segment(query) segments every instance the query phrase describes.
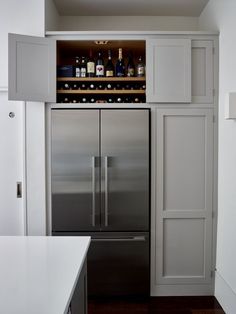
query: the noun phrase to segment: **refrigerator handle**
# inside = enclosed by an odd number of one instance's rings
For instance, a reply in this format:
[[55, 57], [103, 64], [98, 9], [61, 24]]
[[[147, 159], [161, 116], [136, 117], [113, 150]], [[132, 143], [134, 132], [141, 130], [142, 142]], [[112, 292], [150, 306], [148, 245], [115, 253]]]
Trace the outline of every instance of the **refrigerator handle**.
[[94, 156], [92, 156], [92, 226], [95, 227], [95, 221], [96, 205], [96, 157]]
[[109, 180], [108, 167], [108, 163], [109, 157], [107, 156], [105, 156], [105, 226], [106, 228], [109, 224], [108, 219], [108, 206], [109, 198], [108, 200], [109, 188]]

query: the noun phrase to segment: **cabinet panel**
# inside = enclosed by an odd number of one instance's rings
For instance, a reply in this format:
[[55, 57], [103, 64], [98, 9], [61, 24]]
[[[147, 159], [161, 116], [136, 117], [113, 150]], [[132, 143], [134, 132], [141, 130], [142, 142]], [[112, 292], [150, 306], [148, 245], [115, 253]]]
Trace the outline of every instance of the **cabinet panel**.
[[56, 44], [54, 40], [45, 38], [26, 36], [14, 34], [9, 34], [9, 100], [37, 101], [38, 102], [56, 102]]
[[212, 224], [213, 146], [213, 111], [209, 109], [157, 109], [157, 128], [156, 132], [157, 140], [156, 163], [157, 167], [156, 180], [156, 212], [155, 261], [156, 269], [155, 284], [204, 284], [211, 282]]
[[147, 58], [147, 77], [149, 78], [147, 81], [147, 102], [191, 102], [191, 39], [147, 39], [147, 49], [146, 54]]
[[213, 103], [213, 45], [213, 41], [193, 40], [192, 43], [192, 103]]

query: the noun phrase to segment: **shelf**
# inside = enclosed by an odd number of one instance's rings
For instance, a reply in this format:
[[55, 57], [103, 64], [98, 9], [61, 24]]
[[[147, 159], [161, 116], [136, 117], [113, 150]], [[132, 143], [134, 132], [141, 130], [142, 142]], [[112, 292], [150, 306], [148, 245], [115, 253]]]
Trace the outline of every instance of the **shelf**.
[[57, 93], [60, 94], [143, 94], [143, 95], [145, 94], [145, 90], [57, 90]]
[[69, 77], [59, 77], [58, 76], [57, 81], [61, 82], [62, 81], [66, 81], [85, 82], [92, 82], [90, 81], [97, 82], [101, 82], [112, 81], [116, 82], [120, 81], [125, 82], [143, 82], [147, 79], [144, 77], [87, 77], [83, 78]]

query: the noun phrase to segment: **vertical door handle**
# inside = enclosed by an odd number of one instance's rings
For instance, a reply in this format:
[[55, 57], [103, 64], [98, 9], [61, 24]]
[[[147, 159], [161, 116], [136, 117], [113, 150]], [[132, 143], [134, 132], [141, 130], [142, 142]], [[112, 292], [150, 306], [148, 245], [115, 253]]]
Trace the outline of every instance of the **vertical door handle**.
[[92, 158], [92, 226], [95, 227], [95, 222], [96, 206], [96, 158], [94, 155]]
[[109, 223], [108, 220], [108, 215], [109, 207], [108, 209], [109, 195], [108, 197], [109, 193], [109, 178], [108, 167], [109, 167], [108, 163], [109, 157], [107, 156], [105, 156], [105, 227], [107, 227]]
[[22, 182], [17, 182], [17, 198], [22, 198]]

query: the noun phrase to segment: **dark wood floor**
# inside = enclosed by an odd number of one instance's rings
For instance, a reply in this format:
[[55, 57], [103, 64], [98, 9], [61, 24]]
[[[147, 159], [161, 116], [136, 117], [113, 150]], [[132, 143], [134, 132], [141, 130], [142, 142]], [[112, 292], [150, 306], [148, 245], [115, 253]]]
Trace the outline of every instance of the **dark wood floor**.
[[214, 297], [204, 296], [202, 297], [152, 297], [148, 299], [89, 299], [88, 308], [88, 314], [225, 314], [220, 305]]

